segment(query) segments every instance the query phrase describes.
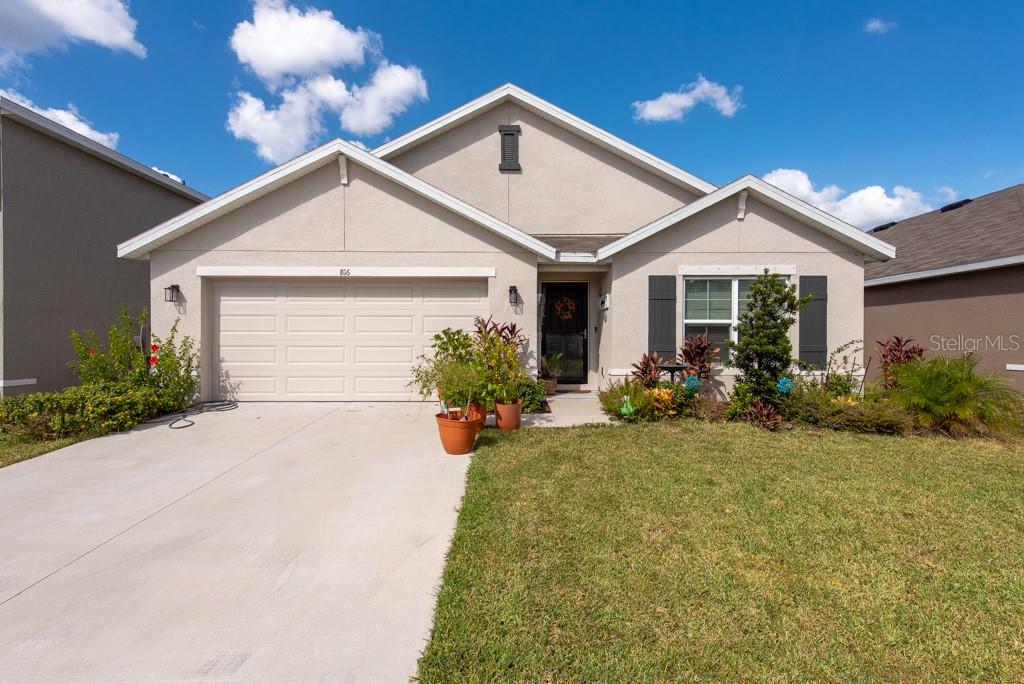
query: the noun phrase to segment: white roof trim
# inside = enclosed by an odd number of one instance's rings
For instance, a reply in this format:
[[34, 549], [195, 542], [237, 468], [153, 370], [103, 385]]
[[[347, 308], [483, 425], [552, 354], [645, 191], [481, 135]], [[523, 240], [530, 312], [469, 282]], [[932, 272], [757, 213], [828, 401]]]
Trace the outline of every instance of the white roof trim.
[[0, 115], [7, 116], [29, 127], [58, 139], [80, 150], [109, 162], [121, 168], [136, 174], [178, 193], [200, 202], [208, 200], [208, 196], [182, 183], [177, 182], [158, 172], [132, 159], [53, 121], [36, 112], [6, 98], [0, 97]]
[[332, 161], [340, 154], [369, 169], [483, 227], [541, 256], [554, 259], [557, 253], [555, 248], [432, 186], [350, 143], [340, 140], [334, 140], [312, 151], [283, 164], [252, 180], [118, 245], [118, 257], [142, 258], [152, 250], [204, 224], [230, 212]]
[[677, 210], [646, 225], [599, 249], [596, 256], [600, 260], [605, 259], [744, 190], [750, 191], [768, 204], [796, 218], [804, 220], [873, 259], [886, 260], [895, 257], [895, 248], [867, 233], [780, 190], [767, 182], [751, 175], [747, 175]]
[[199, 277], [248, 277], [271, 278], [353, 278], [496, 278], [496, 269], [492, 267], [371, 267], [319, 266], [198, 266], [195, 273]]
[[865, 287], [878, 286], [910, 281], [941, 277], [945, 276], [1016, 265], [1024, 264], [1024, 255], [1013, 256], [932, 269], [878, 277], [865, 280]]
[[513, 84], [508, 83], [405, 134], [374, 149], [372, 153], [383, 159], [388, 159], [417, 145], [500, 103], [511, 100], [552, 121], [581, 135], [595, 144], [639, 165], [672, 182], [698, 194], [706, 194], [716, 189], [714, 185], [687, 172], [536, 96]]
[[721, 277], [738, 276], [755, 276], [763, 274], [766, 269], [770, 274], [781, 275], [794, 275], [798, 272], [796, 265], [680, 265], [677, 272], [683, 276]]

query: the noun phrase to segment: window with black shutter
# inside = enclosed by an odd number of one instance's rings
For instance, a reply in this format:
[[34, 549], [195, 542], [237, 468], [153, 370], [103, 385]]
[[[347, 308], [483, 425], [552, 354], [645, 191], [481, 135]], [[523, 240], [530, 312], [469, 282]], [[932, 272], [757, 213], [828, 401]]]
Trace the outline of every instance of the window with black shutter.
[[501, 154], [499, 168], [500, 171], [518, 171], [522, 169], [519, 162], [519, 147], [518, 142], [521, 129], [519, 125], [499, 125], [499, 132], [501, 143]]

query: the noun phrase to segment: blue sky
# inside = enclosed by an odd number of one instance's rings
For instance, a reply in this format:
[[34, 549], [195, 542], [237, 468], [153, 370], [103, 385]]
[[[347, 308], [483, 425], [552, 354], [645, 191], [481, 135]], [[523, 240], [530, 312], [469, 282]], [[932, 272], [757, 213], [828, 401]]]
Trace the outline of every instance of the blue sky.
[[[938, 3], [763, 2], [705, 3], [519, 2], [515, 4], [258, 0], [178, 0], [174, 2], [90, 0], [94, 10], [75, 17], [53, 0], [5, 0], [0, 7], [0, 89], [41, 109], [69, 109], [98, 133], [116, 134], [116, 149], [144, 163], [171, 171], [206, 193], [215, 194], [258, 174], [292, 153], [340, 135], [374, 147], [509, 80], [712, 183], [721, 184], [747, 173], [765, 175], [785, 188], [863, 227], [1024, 181], [1024, 47], [1024, 2]], [[637, 111], [681, 116], [681, 120], [642, 121]], [[632, 103], [655, 100], [667, 92], [666, 107], [636, 109]], [[293, 109], [276, 110], [289, 97]]]

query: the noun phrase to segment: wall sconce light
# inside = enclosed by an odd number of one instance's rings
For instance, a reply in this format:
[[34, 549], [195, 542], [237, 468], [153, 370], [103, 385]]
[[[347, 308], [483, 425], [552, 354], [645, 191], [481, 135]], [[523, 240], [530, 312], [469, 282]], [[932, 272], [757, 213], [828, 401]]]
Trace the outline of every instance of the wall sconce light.
[[180, 288], [178, 284], [174, 284], [164, 288], [164, 298], [165, 302], [178, 303], [180, 299]]
[[510, 305], [514, 306], [518, 304], [519, 298], [518, 290], [517, 286], [513, 285], [509, 287], [508, 294], [508, 300]]

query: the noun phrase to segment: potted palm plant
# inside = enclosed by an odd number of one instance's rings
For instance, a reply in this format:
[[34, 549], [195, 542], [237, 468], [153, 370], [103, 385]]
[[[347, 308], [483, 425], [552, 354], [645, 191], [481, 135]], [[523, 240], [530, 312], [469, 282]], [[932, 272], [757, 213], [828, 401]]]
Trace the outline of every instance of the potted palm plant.
[[553, 353], [542, 358], [540, 371], [541, 377], [545, 383], [546, 394], [549, 396], [556, 394], [558, 381], [564, 371], [564, 357], [562, 353]]

